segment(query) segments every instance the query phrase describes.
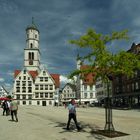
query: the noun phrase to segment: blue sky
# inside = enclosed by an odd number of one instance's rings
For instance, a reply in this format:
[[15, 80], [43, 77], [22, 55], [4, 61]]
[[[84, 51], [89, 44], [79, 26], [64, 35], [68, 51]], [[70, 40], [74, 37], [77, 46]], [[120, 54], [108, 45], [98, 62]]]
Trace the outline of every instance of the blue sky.
[[40, 32], [40, 40], [41, 62], [48, 70], [51, 73], [57, 73], [61, 75], [61, 80], [62, 82], [66, 81], [66, 75], [76, 68], [76, 56], [78, 51], [81, 56], [85, 51], [79, 49], [68, 43], [69, 40], [78, 38], [85, 33], [88, 28], [94, 28], [98, 33], [107, 34], [113, 31], [120, 31], [124, 29], [128, 29], [129, 31], [130, 40], [126, 42], [125, 41], [117, 42], [112, 42], [111, 46], [119, 46], [119, 48], [116, 47], [111, 50], [115, 52], [121, 49], [126, 50], [130, 48], [133, 42], [140, 43], [140, 13], [139, 9], [140, 1], [136, 0], [71, 0], [10, 0], [0, 0], [0, 85], [4, 85], [7, 87], [11, 87], [13, 82], [13, 74], [14, 70], [23, 68], [24, 50], [26, 46], [25, 30], [28, 25], [31, 25], [32, 17], [34, 17], [35, 24], [36, 24]]

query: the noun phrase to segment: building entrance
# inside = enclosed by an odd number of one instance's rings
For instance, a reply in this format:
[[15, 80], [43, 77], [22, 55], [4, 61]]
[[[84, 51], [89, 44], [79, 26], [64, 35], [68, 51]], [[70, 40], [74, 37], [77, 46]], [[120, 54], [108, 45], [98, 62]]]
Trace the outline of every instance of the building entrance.
[[42, 106], [46, 106], [46, 101], [42, 101]]

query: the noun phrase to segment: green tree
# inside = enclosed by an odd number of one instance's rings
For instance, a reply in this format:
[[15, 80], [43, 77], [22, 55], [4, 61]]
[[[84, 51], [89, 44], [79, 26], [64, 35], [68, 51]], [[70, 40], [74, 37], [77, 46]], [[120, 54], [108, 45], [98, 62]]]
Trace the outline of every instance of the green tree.
[[[84, 74], [91, 73], [91, 72], [95, 74], [95, 78], [96, 80], [99, 76], [102, 80], [103, 81], [109, 83], [113, 75], [123, 74], [128, 76], [132, 76], [133, 75], [135, 70], [140, 68], [140, 66], [139, 55], [125, 51], [122, 51], [122, 50], [117, 53], [113, 53], [110, 51], [109, 50], [109, 43], [116, 40], [127, 40], [129, 39], [127, 30], [124, 30], [120, 32], [113, 32], [110, 34], [105, 35], [97, 33], [96, 33], [94, 29], [89, 29], [86, 34], [80, 37], [79, 39], [75, 40], [71, 40], [70, 43], [75, 45], [81, 48], [90, 48], [90, 53], [82, 57], [80, 57], [81, 61], [87, 61], [90, 67], [88, 69], [84, 70], [74, 70], [69, 76], [69, 78], [71, 78], [77, 75], [82, 74], [80, 75]], [[108, 96], [107, 102], [108, 102], [106, 106], [106, 122], [105, 129], [108, 130], [114, 130], [113, 125], [113, 124], [108, 124], [111, 120], [111, 123], [112, 123], [112, 113], [110, 105], [110, 100]]]

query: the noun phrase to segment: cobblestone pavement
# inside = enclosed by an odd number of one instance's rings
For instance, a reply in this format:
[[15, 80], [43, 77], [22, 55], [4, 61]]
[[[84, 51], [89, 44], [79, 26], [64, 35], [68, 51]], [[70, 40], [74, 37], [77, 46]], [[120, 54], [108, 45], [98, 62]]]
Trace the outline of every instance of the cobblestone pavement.
[[77, 108], [77, 118], [79, 123], [83, 129], [79, 132], [78, 133], [72, 120], [71, 124], [71, 128], [73, 128], [69, 131], [65, 130], [66, 126], [68, 114], [68, 110], [63, 107], [52, 107], [32, 106], [19, 106], [19, 110], [18, 114], [19, 122], [12, 122], [10, 116], [2, 116], [2, 110], [0, 107], [0, 140], [111, 140], [109, 139], [116, 140], [140, 140], [140, 110], [113, 110], [113, 123], [116, 131], [121, 131], [121, 132], [129, 134], [130, 135], [120, 137], [110, 138], [97, 134], [93, 133], [93, 130], [98, 129], [104, 129], [105, 123], [105, 112], [104, 108], [98, 108], [94, 107], [88, 108]]

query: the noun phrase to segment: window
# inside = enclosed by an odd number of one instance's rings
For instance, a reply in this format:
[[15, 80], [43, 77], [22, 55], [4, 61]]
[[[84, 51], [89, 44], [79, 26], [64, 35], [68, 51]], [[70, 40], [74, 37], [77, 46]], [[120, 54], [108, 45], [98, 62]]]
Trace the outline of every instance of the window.
[[43, 82], [43, 77], [40, 77], [40, 81]]
[[48, 93], [45, 93], [45, 98], [48, 98]]
[[23, 105], [26, 105], [26, 101], [23, 101]]
[[40, 93], [40, 98], [43, 98], [43, 93]]
[[32, 99], [32, 95], [28, 95], [28, 99]]
[[128, 84], [127, 86], [127, 92], [131, 91], [130, 90], [130, 86]]
[[40, 90], [43, 90], [43, 85], [40, 85]]
[[29, 34], [27, 34], [27, 38], [29, 38]]
[[28, 86], [32, 86], [32, 81], [28, 81]]
[[52, 90], [53, 90], [53, 85], [50, 85], [49, 89]]
[[20, 81], [16, 81], [16, 86], [19, 86], [20, 85]]
[[[28, 55], [29, 60], [34, 60], [34, 52], [29, 52]], [[31, 42], [31, 44], [32, 44], [32, 43]]]
[[16, 87], [16, 92], [20, 92], [20, 87]]
[[87, 98], [87, 93], [84, 93], [84, 98]]
[[32, 105], [32, 101], [29, 101], [29, 105]]
[[21, 77], [19, 77], [19, 80], [21, 80]]
[[32, 51], [32, 60], [34, 60], [34, 53]]
[[23, 76], [23, 80], [26, 80], [26, 76]]
[[87, 85], [84, 85], [84, 90], [87, 90]]
[[49, 101], [49, 105], [52, 105], [52, 101]]
[[93, 93], [90, 93], [90, 98], [93, 98]]
[[50, 93], [50, 98], [53, 98], [53, 93]]
[[26, 86], [26, 81], [22, 81], [22, 86]]
[[16, 95], [16, 99], [20, 99], [20, 95]]
[[29, 52], [29, 57], [28, 57], [30, 61], [32, 59], [31, 52]]
[[47, 82], [48, 81], [48, 77], [45, 77], [45, 81]]
[[28, 92], [31, 93], [32, 91], [32, 87], [28, 87]]
[[134, 91], [134, 83], [132, 83], [132, 91]]
[[48, 85], [45, 85], [45, 90], [48, 90]]
[[33, 65], [33, 60], [29, 60], [29, 65]]
[[22, 95], [22, 99], [26, 99], [26, 95]]
[[93, 86], [91, 84], [90, 86], [90, 90], [93, 90]]
[[35, 38], [37, 38], [37, 34], [35, 34]]
[[43, 73], [44, 77], [46, 74], [46, 72], [44, 70]]
[[25, 93], [26, 91], [26, 87], [22, 87], [22, 92]]
[[30, 80], [30, 77], [28, 77], [28, 80]]
[[39, 89], [39, 85], [35, 85], [35, 90], [38, 90]]
[[139, 87], [138, 82], [135, 83], [135, 88], [136, 90], [140, 88]]
[[35, 98], [39, 98], [39, 93], [35, 93]]
[[37, 101], [37, 105], [40, 105], [40, 101]]
[[26, 74], [26, 70], [24, 70], [23, 73]]
[[31, 44], [30, 42], [30, 48], [34, 47], [33, 46], [32, 42]]

